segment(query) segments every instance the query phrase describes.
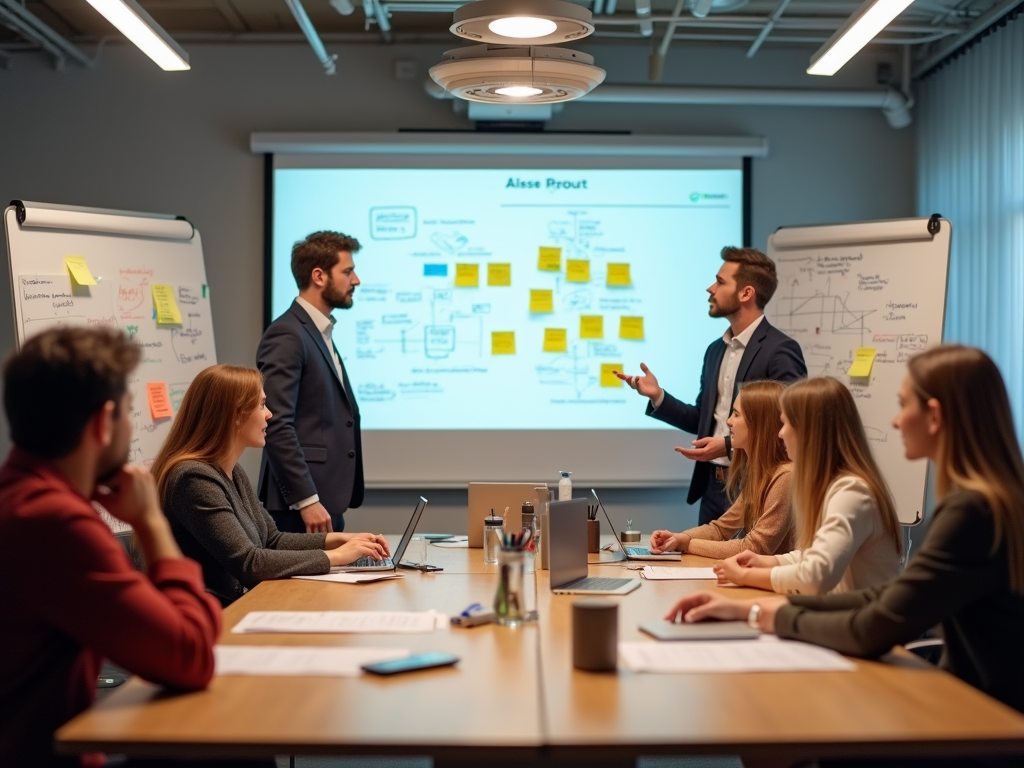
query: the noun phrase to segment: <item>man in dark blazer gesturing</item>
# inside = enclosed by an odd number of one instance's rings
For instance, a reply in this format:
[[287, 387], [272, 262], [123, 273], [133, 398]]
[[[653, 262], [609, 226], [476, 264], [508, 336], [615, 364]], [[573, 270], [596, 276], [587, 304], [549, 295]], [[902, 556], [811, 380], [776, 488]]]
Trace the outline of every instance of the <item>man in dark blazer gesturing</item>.
[[787, 383], [806, 377], [807, 371], [800, 346], [797, 342], [769, 324], [762, 311], [775, 292], [778, 282], [774, 262], [756, 249], [726, 247], [721, 254], [723, 264], [708, 290], [709, 316], [726, 318], [730, 325], [723, 337], [712, 342], [704, 356], [700, 391], [694, 405], [682, 403], [660, 387], [654, 374], [641, 362], [642, 376], [618, 375], [642, 395], [650, 399], [646, 414], [697, 436], [692, 448], [676, 448], [680, 453], [697, 462], [689, 489], [687, 502], [693, 504], [700, 498], [699, 524], [705, 524], [719, 517], [729, 506], [724, 487], [732, 452], [727, 422], [740, 386], [744, 381], [773, 380]]
[[258, 347], [257, 364], [264, 377], [267, 406], [274, 415], [268, 423], [259, 483], [259, 496], [280, 530], [292, 532], [327, 532], [344, 530], [344, 511], [362, 504], [364, 489], [359, 412], [352, 387], [331, 336], [335, 323], [331, 310], [351, 308], [355, 287], [361, 284], [354, 270], [353, 255], [361, 249], [357, 239], [335, 232], [315, 232], [293, 246], [291, 266], [300, 293], [289, 309], [267, 328]]

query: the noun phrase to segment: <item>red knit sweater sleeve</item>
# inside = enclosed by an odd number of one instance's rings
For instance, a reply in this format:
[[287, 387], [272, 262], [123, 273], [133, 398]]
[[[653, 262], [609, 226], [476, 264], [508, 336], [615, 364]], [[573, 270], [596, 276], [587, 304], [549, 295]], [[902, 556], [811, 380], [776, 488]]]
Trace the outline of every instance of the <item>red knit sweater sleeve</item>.
[[213, 647], [220, 630], [221, 608], [214, 598], [205, 592], [199, 565], [184, 558], [159, 561], [151, 565], [149, 578], [133, 569], [123, 549], [94, 511], [80, 499], [74, 511], [64, 510], [53, 518], [46, 515], [35, 518], [38, 535], [32, 537], [48, 555], [39, 564], [32, 578], [40, 588], [39, 614], [84, 646], [152, 682], [180, 688], [202, 688], [211, 680], [214, 670]]

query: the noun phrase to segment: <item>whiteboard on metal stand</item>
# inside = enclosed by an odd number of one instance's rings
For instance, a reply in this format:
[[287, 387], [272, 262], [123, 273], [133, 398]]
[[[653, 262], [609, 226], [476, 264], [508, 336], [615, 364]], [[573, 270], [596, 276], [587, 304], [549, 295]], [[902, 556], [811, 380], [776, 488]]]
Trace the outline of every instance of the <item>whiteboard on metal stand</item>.
[[[833, 376], [848, 386], [853, 394], [875, 456], [892, 492], [901, 523], [912, 524], [922, 517], [927, 484], [927, 462], [906, 460], [902, 441], [892, 422], [898, 409], [897, 394], [910, 356], [942, 343], [951, 230], [949, 221], [934, 217], [823, 226], [782, 228], [768, 238], [768, 254], [776, 263], [779, 285], [765, 312], [771, 323], [800, 343], [810, 376]], [[861, 349], [875, 350], [869, 377], [848, 376], [856, 352]]]
[[[149, 384], [164, 385], [172, 411], [176, 411], [189, 384], [202, 369], [217, 363], [209, 294], [200, 235], [188, 221], [170, 216], [13, 201], [4, 216], [18, 348], [31, 336], [50, 327], [72, 324], [117, 326], [143, 346], [142, 361], [128, 382], [133, 396], [133, 437], [128, 461], [150, 467], [169, 430], [171, 417], [154, 417], [149, 398]], [[152, 286], [169, 285], [180, 315], [180, 322], [157, 323]], [[82, 284], [73, 278], [65, 259], [69, 256], [82, 257], [96, 284]]]

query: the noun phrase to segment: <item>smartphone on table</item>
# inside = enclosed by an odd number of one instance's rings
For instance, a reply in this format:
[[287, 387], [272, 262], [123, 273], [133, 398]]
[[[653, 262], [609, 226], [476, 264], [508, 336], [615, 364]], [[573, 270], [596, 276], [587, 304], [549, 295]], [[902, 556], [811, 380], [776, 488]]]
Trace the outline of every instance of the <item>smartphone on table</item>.
[[362, 666], [363, 671], [379, 675], [391, 675], [406, 672], [453, 665], [459, 661], [459, 657], [444, 652], [428, 652], [403, 658], [368, 664]]

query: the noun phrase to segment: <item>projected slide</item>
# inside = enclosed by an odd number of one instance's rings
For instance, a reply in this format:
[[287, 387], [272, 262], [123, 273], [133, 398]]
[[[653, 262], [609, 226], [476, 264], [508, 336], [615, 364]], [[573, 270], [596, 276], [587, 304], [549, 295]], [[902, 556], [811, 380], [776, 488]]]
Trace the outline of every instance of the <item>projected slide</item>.
[[742, 172], [733, 170], [276, 169], [274, 183], [273, 316], [284, 313], [297, 292], [289, 269], [291, 244], [313, 231], [330, 228], [358, 237], [364, 249], [354, 257], [359, 280], [352, 310], [336, 310], [335, 340], [356, 391], [365, 429], [658, 429], [667, 427], [643, 416], [644, 402], [610, 372], [618, 369], [636, 373], [644, 360], [672, 393], [691, 402], [696, 395], [704, 349], [727, 323], [707, 317], [707, 288], [720, 266], [720, 248], [742, 242]]

